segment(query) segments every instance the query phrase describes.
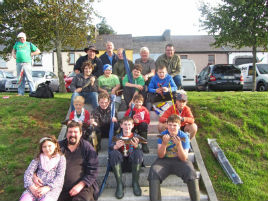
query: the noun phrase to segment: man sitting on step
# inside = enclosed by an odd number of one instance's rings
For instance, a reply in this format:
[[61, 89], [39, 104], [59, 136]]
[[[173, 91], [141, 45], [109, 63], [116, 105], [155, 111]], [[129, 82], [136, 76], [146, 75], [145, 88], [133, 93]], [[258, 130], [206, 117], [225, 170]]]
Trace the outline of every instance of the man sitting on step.
[[148, 178], [149, 182], [149, 191], [151, 201], [157, 201], [161, 200], [161, 194], [160, 185], [168, 176], [172, 174], [182, 178], [183, 182], [187, 184], [191, 200], [193, 201], [200, 200], [200, 195], [198, 181], [196, 177], [196, 173], [192, 163], [188, 159], [188, 153], [190, 146], [190, 141], [188, 135], [180, 130], [180, 117], [174, 114], [169, 116], [167, 120], [167, 129], [161, 133], [161, 138], [158, 139], [158, 157], [151, 167]]
[[117, 185], [115, 194], [116, 198], [121, 199], [124, 195], [124, 187], [122, 181], [122, 172], [132, 172], [132, 183], [133, 191], [136, 196], [141, 196], [141, 189], [139, 185], [139, 177], [142, 161], [143, 163], [143, 153], [140, 148], [139, 143], [139, 139], [137, 134], [132, 132], [134, 125], [133, 119], [130, 117], [123, 117], [121, 121], [120, 126], [122, 128], [122, 132], [115, 137], [119, 139], [110, 146], [112, 150], [109, 154], [109, 161], [114, 173], [116, 179]]

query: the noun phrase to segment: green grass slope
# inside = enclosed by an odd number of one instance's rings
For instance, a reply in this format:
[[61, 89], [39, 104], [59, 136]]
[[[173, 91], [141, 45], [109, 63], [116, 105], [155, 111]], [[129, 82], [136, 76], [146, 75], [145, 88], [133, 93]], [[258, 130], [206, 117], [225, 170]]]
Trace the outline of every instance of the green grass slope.
[[[189, 100], [189, 104], [195, 116], [199, 129], [197, 135], [197, 140], [205, 163], [219, 200], [225, 201], [245, 201], [268, 200], [268, 175], [267, 171], [268, 153], [268, 145], [267, 141], [268, 137], [267, 125], [268, 121], [268, 93], [236, 92], [188, 92]], [[37, 153], [38, 149], [38, 141], [42, 136], [50, 134], [58, 135], [60, 131], [61, 126], [60, 122], [65, 118], [67, 110], [69, 106], [71, 94], [56, 94], [55, 99], [39, 99], [26, 97], [16, 97], [15, 94], [5, 93], [0, 93], [0, 201], [9, 201], [18, 200], [23, 190], [23, 175], [30, 162]], [[241, 185], [235, 185], [228, 178], [213, 155], [207, 143], [207, 138], [216, 138], [218, 143], [244, 183]], [[4, 100], [3, 96], [10, 96]]]

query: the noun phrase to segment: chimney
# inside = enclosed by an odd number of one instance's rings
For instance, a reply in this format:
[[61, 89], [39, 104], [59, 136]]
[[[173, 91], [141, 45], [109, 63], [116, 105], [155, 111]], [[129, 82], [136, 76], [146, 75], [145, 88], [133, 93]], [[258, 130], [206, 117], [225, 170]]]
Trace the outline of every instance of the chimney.
[[170, 41], [171, 35], [170, 36], [171, 32], [171, 31], [172, 30], [168, 29], [167, 30], [166, 29], [162, 35], [163, 39], [166, 41]]

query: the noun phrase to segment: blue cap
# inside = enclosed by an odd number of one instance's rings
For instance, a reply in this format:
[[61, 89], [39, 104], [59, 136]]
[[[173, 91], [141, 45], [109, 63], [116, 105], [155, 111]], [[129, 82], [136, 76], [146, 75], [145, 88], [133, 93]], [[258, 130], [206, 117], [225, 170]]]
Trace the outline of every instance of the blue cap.
[[112, 72], [112, 66], [110, 64], [107, 64], [103, 65], [103, 71], [107, 70], [111, 70]]

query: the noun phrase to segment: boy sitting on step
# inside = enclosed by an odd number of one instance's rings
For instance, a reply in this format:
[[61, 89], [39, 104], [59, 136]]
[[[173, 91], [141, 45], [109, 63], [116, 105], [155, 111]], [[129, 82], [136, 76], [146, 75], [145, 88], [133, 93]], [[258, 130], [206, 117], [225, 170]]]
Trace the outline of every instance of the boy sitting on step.
[[188, 153], [190, 146], [190, 141], [188, 135], [180, 130], [180, 117], [174, 113], [173, 115], [169, 116], [167, 120], [167, 129], [161, 133], [161, 138], [158, 139], [158, 157], [151, 167], [148, 178], [149, 182], [149, 191], [151, 201], [156, 201], [161, 200], [161, 194], [160, 185], [168, 176], [172, 174], [182, 178], [183, 182], [187, 184], [191, 200], [194, 201], [200, 200], [200, 195], [198, 181], [196, 177], [196, 173], [192, 163], [188, 159]]
[[[133, 118], [134, 122], [134, 127], [132, 131], [135, 132], [147, 140], [148, 126], [150, 123], [150, 114], [146, 107], [142, 106], [143, 104], [144, 99], [142, 95], [140, 94], [138, 94], [133, 97], [134, 106], [135, 105], [133, 109], [130, 107], [126, 112], [124, 116], [129, 116], [131, 112], [131, 116], [129, 117]], [[143, 153], [149, 153], [149, 150], [147, 144], [142, 144], [142, 147]]]
[[110, 145], [112, 150], [109, 154], [109, 163], [113, 170], [116, 179], [117, 185], [115, 194], [116, 198], [121, 199], [124, 195], [124, 187], [122, 181], [122, 172], [132, 172], [132, 183], [133, 191], [136, 196], [141, 196], [141, 189], [139, 185], [139, 177], [142, 161], [143, 163], [143, 154], [139, 147], [139, 139], [137, 134], [132, 132], [134, 125], [133, 119], [130, 117], [123, 117], [120, 123], [120, 127], [122, 128], [122, 132], [116, 136], [118, 140]]

